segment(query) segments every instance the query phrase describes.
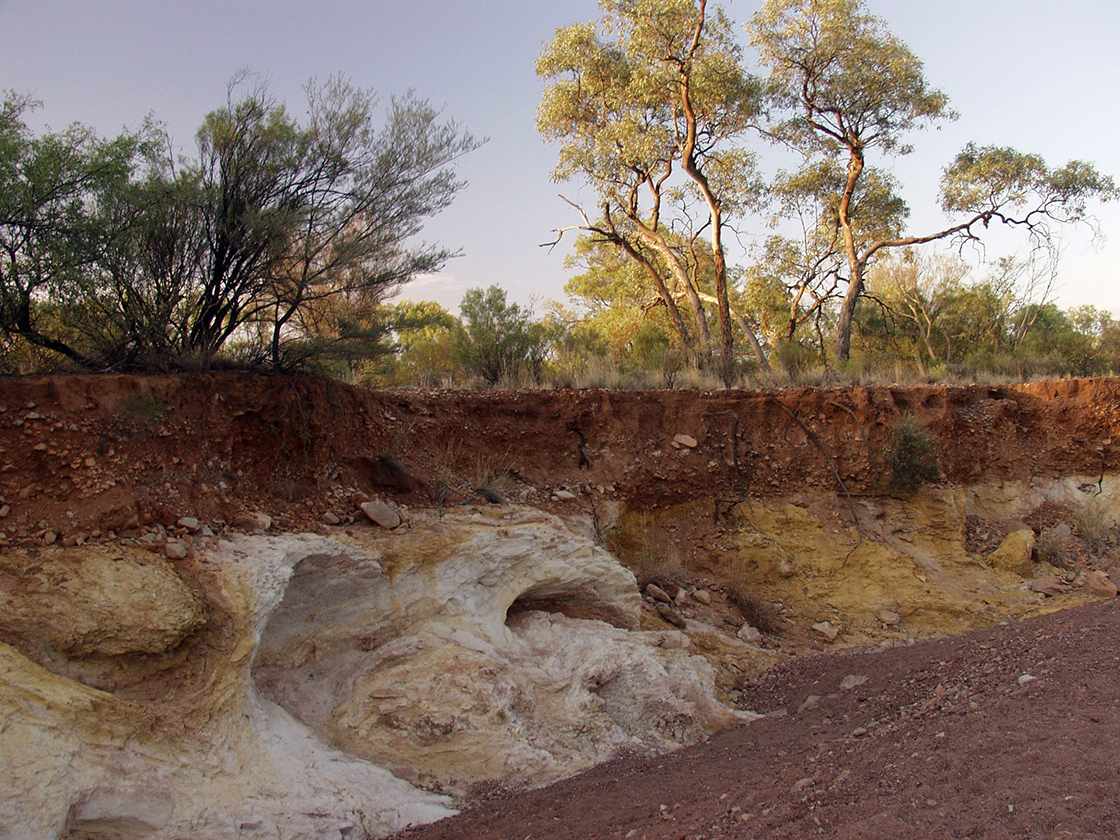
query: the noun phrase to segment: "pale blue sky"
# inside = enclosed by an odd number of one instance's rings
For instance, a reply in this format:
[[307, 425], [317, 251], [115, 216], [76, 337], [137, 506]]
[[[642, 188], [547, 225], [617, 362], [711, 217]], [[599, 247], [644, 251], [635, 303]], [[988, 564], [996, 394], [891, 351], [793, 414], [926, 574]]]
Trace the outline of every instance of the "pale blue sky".
[[[342, 71], [357, 84], [389, 95], [413, 88], [489, 143], [463, 161], [460, 171], [470, 184], [451, 208], [428, 225], [424, 238], [465, 251], [442, 275], [414, 283], [408, 296], [435, 299], [454, 310], [464, 289], [498, 283], [517, 301], [563, 297], [563, 248], [548, 251], [537, 246], [576, 218], [556, 194], [589, 198], [573, 186], [549, 182], [556, 151], [541, 142], [533, 126], [541, 89], [533, 64], [556, 27], [599, 16], [595, 0], [320, 0], [314, 4], [291, 0], [0, 0], [0, 87], [39, 97], [45, 105], [32, 119], [57, 129], [78, 120], [108, 135], [138, 124], [148, 112], [167, 124], [177, 143], [189, 152], [201, 117], [223, 102], [227, 80], [244, 65], [270, 78], [273, 93], [298, 113], [302, 104], [302, 83]], [[1120, 178], [1120, 119], [1115, 104], [1120, 73], [1120, 3], [1115, 0], [945, 0], [869, 0], [869, 5], [925, 62], [929, 81], [945, 90], [962, 118], [943, 129], [915, 136], [916, 154], [893, 165], [912, 208], [912, 232], [925, 232], [944, 224], [934, 198], [940, 170], [968, 139], [1042, 153], [1052, 165], [1079, 157]], [[1085, 233], [1070, 234], [1057, 297], [1063, 306], [1091, 303], [1120, 312], [1120, 207], [1109, 206], [1098, 212], [1108, 243], [1095, 251]], [[724, 6], [735, 20], [746, 21], [761, 0], [732, 0]], [[987, 256], [1002, 254], [1000, 242]]]

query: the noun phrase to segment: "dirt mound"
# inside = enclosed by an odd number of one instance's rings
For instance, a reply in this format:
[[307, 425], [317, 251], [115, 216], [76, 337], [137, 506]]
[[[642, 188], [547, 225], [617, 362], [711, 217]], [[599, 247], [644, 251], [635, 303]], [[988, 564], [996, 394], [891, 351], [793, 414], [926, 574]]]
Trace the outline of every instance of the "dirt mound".
[[498, 795], [465, 814], [401, 836], [414, 840], [479, 840], [531, 837], [535, 840], [579, 840], [615, 837], [643, 840], [722, 840], [726, 838], [912, 838], [927, 837], [1026, 838], [1114, 838], [1120, 830], [1116, 745], [1120, 737], [1120, 703], [1117, 699], [1115, 667], [1120, 658], [1120, 603], [1113, 600], [966, 635], [897, 648], [797, 658], [771, 669], [743, 699], [766, 717], [717, 735], [709, 743], [667, 756], [619, 760], [541, 790]]

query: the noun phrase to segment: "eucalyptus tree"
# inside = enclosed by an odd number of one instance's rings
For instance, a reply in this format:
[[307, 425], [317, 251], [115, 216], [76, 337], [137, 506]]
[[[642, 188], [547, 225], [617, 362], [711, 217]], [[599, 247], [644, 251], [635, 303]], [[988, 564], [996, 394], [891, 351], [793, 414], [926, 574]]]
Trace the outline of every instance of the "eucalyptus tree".
[[[839, 234], [847, 287], [838, 316], [835, 350], [837, 360], [849, 357], [854, 313], [864, 292], [867, 267], [885, 249], [916, 245], [947, 238], [978, 239], [993, 221], [1025, 229], [1036, 244], [1047, 248], [1053, 241], [1053, 224], [1086, 220], [1088, 200], [1116, 196], [1114, 182], [1083, 162], [1074, 161], [1059, 169], [1050, 169], [1041, 158], [1004, 147], [968, 145], [944, 171], [941, 186], [941, 207], [959, 220], [937, 231], [915, 235], [902, 231], [908, 211], [889, 178], [869, 164], [868, 155], [905, 155], [912, 149], [905, 139], [911, 132], [955, 117], [946, 95], [926, 82], [922, 62], [877, 18], [867, 13], [863, 0], [768, 0], [748, 27], [762, 64], [769, 69], [768, 85], [777, 117], [770, 129], [772, 136], [805, 155], [807, 172], [842, 166], [842, 178], [818, 183]], [[862, 187], [868, 200], [859, 202]]]
[[[741, 214], [757, 190], [753, 158], [740, 144], [755, 123], [760, 106], [760, 85], [742, 69], [741, 49], [721, 8], [709, 9], [705, 0], [601, 0], [604, 17], [597, 22], [560, 28], [538, 62], [537, 73], [548, 81], [537, 123], [544, 137], [560, 142], [556, 180], [584, 179], [597, 191], [596, 221], [583, 209], [580, 229], [621, 250], [641, 267], [668, 312], [671, 326], [683, 343], [709, 353], [711, 341], [702, 295], [697, 285], [694, 253], [698, 238], [706, 233], [714, 267], [714, 296], [720, 324], [721, 347], [725, 360], [732, 354], [733, 330], [724, 239], [731, 218]], [[763, 366], [767, 365], [764, 352], [747, 320], [736, 319]], [[687, 303], [693, 325], [690, 333], [678, 304], [678, 296]]]

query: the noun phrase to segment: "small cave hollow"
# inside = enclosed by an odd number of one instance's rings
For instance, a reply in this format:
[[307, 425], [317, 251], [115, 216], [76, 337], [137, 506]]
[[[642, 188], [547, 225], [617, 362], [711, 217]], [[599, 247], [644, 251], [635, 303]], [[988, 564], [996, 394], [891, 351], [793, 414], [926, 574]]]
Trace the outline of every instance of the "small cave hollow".
[[506, 612], [506, 625], [510, 626], [512, 620], [518, 616], [531, 611], [540, 611], [563, 615], [575, 619], [600, 620], [615, 626], [624, 628], [628, 626], [620, 610], [614, 605], [602, 599], [589, 584], [561, 585], [553, 583], [543, 583], [532, 587], [521, 594], [511, 603]]

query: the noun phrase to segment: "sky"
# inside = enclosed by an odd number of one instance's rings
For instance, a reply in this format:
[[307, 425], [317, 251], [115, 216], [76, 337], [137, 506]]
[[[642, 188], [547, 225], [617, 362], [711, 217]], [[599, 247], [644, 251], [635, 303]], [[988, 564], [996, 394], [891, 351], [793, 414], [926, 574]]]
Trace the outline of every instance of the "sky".
[[[97, 0], [0, 0], [0, 86], [43, 101], [29, 123], [58, 130], [79, 121], [110, 137], [152, 115], [165, 124], [184, 154], [194, 153], [194, 133], [206, 114], [225, 103], [227, 82], [244, 67], [267, 79], [272, 93], [296, 114], [302, 113], [304, 82], [339, 73], [387, 98], [412, 89], [487, 143], [460, 161], [459, 172], [469, 183], [450, 208], [427, 224], [422, 239], [463, 252], [438, 275], [417, 279], [406, 288], [408, 298], [436, 300], [454, 312], [465, 289], [498, 285], [522, 305], [563, 298], [565, 247], [541, 248], [561, 228], [579, 220], [560, 195], [592, 206], [591, 190], [550, 180], [557, 149], [544, 143], [534, 127], [542, 86], [533, 65], [558, 27], [599, 17], [596, 0], [316, 0]], [[913, 135], [915, 153], [889, 164], [911, 208], [910, 233], [923, 233], [946, 226], [935, 197], [940, 171], [966, 142], [1005, 145], [1040, 154], [1054, 167], [1079, 158], [1120, 179], [1120, 112], [1114, 105], [1120, 80], [1120, 3], [1115, 0], [866, 0], [869, 8], [924, 61], [927, 80], [947, 93], [960, 118], [942, 128]], [[1120, 315], [1120, 202], [1096, 210], [1104, 243], [1082, 230], [1068, 233], [1056, 289], [1056, 301], [1064, 307], [1092, 304]], [[762, 0], [724, 0], [731, 19], [745, 23]], [[1022, 242], [999, 239], [981, 255], [990, 260], [1014, 251]], [[744, 230], [743, 247], [766, 230]]]

